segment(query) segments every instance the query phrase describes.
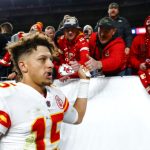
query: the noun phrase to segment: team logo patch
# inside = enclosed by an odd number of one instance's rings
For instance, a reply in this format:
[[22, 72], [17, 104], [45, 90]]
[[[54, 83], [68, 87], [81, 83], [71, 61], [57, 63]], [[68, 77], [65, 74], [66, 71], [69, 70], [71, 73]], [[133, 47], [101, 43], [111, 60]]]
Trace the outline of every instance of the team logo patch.
[[57, 104], [60, 109], [63, 109], [63, 103], [62, 99], [59, 99], [61, 98], [57, 95], [55, 96], [56, 102]]
[[70, 75], [76, 72], [72, 69], [72, 67], [67, 64], [62, 64], [59, 68], [59, 70], [58, 70], [61, 75], [64, 76]]

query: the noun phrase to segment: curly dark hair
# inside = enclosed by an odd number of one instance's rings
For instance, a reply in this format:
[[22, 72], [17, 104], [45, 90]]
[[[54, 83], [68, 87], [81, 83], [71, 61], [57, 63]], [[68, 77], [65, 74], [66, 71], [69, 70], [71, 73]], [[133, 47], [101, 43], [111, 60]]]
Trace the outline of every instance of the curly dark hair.
[[17, 71], [18, 76], [22, 77], [22, 74], [20, 69], [18, 65], [18, 62], [21, 56], [24, 55], [32, 53], [33, 50], [37, 50], [37, 46], [42, 45], [42, 46], [46, 46], [50, 51], [53, 57], [54, 49], [53, 45], [50, 41], [49, 43], [48, 37], [44, 34], [43, 33], [35, 32], [36, 33], [32, 33], [26, 34], [23, 38], [22, 37], [19, 41], [11, 43], [8, 44], [7, 47], [6, 47], [9, 52], [11, 56], [12, 61], [15, 68], [16, 73]]

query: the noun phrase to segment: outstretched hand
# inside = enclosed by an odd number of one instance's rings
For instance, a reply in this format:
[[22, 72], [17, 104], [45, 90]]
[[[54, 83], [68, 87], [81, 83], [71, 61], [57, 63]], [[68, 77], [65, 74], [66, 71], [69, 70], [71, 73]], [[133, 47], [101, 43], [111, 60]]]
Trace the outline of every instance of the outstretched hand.
[[81, 80], [82, 79], [88, 79], [90, 78], [86, 75], [87, 74], [85, 73], [90, 71], [84, 66], [80, 66], [79, 71], [78, 69], [78, 74]]
[[73, 70], [76, 72], [79, 70], [80, 66], [80, 64], [76, 61], [70, 61], [69, 63]]
[[145, 71], [147, 68], [145, 62], [143, 63], [141, 63], [139, 67], [140, 67], [141, 70]]
[[102, 64], [101, 61], [97, 61], [93, 58], [88, 55], [87, 56], [88, 60], [85, 64], [86, 67], [90, 72], [96, 70], [97, 69], [101, 69], [102, 68]]

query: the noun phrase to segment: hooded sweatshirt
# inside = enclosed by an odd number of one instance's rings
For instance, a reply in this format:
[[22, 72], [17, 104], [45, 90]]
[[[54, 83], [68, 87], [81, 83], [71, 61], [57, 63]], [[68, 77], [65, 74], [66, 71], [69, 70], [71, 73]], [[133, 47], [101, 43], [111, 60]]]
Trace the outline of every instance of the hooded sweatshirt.
[[132, 67], [133, 68], [137, 71], [139, 70], [140, 64], [145, 62], [145, 60], [149, 58], [150, 60], [150, 32], [148, 32], [148, 26], [150, 26], [150, 16], [149, 16], [145, 19], [144, 26], [146, 30], [146, 33], [145, 34], [137, 35], [134, 39], [131, 46], [130, 57], [130, 63]]

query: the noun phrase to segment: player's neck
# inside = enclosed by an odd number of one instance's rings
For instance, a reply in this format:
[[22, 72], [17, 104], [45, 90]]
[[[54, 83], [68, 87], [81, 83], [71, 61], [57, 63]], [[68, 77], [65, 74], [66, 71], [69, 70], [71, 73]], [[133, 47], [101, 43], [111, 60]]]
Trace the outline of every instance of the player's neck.
[[36, 84], [33, 82], [32, 82], [22, 79], [21, 82], [30, 86], [40, 93], [42, 95], [45, 97], [46, 95], [46, 90], [45, 86], [41, 86]]

